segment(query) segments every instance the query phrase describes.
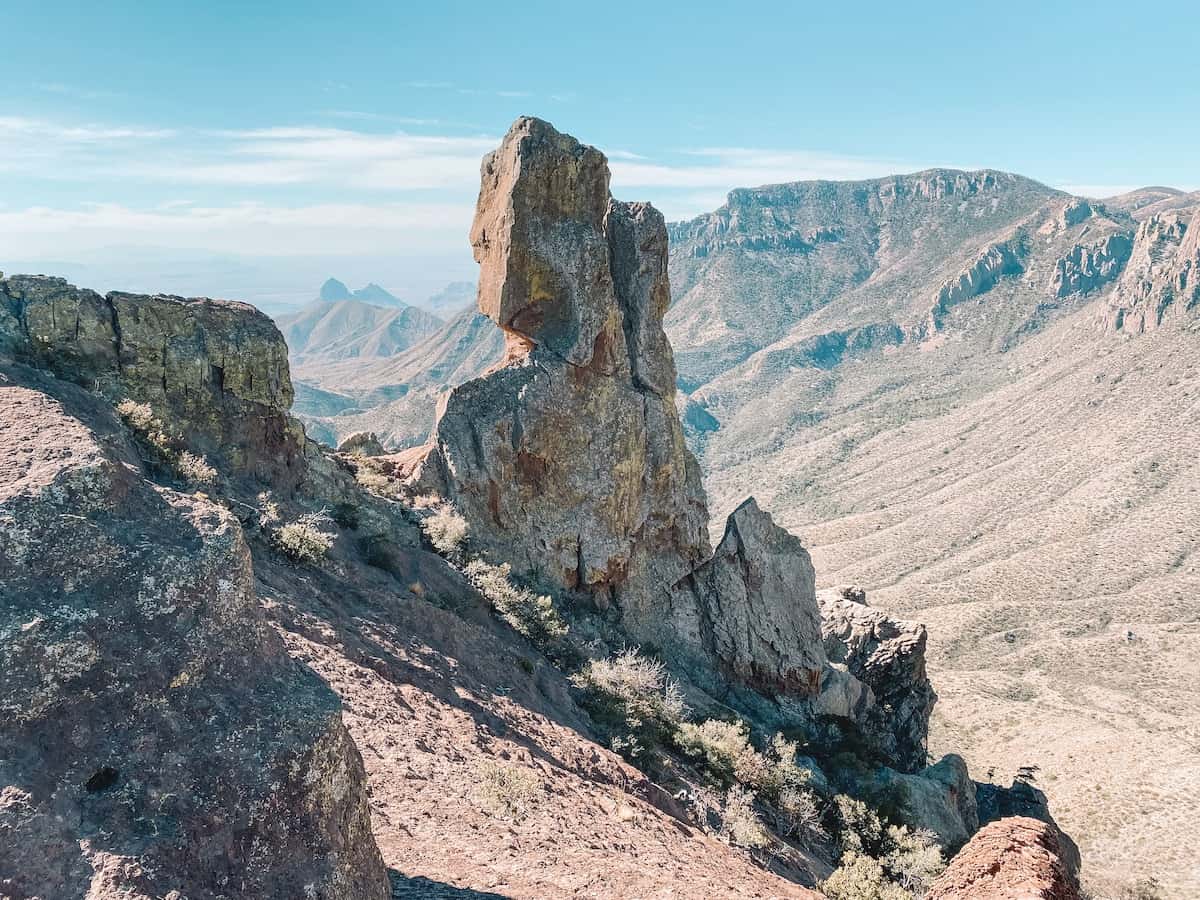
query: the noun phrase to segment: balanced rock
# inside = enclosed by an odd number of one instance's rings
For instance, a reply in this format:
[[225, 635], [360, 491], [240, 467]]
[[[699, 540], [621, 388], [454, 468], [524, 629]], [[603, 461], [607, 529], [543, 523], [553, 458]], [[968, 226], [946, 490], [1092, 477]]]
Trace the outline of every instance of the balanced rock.
[[665, 223], [655, 209], [610, 200], [605, 156], [535, 119], [523, 118], [515, 123], [499, 149], [485, 158], [472, 240], [480, 264], [479, 309], [504, 330], [508, 343], [508, 365], [451, 391], [416, 480], [452, 500], [469, 521], [478, 547], [510, 562], [518, 574], [535, 573], [562, 589], [587, 594], [601, 608], [617, 601], [631, 622], [649, 624], [659, 617], [648, 601], [649, 588], [671, 585], [710, 555], [705, 501], [698, 466], [686, 448], [674, 405], [674, 369], [661, 321], [667, 299]]

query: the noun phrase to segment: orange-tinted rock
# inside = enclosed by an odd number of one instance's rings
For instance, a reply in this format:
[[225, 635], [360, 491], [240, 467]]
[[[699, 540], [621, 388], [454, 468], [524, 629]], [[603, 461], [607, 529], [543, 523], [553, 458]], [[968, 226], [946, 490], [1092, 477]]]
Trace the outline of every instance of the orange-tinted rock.
[[1055, 826], [1028, 817], [1010, 817], [991, 823], [976, 834], [957, 854], [926, 895], [926, 900], [1080, 900], [1076, 877], [1069, 864], [1062, 836]]

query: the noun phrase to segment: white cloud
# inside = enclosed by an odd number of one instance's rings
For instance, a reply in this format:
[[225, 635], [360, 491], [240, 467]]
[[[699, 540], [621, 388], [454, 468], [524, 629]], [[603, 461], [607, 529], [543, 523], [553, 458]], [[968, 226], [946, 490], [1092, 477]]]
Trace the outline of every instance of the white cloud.
[[246, 203], [218, 207], [173, 202], [147, 210], [116, 204], [91, 204], [72, 209], [37, 207], [0, 211], [0, 243], [7, 258], [67, 257], [117, 245], [245, 254], [264, 254], [284, 256], [385, 253], [396, 248], [443, 250], [454, 241], [464, 242], [472, 213], [470, 205], [449, 203], [325, 204], [291, 207]]

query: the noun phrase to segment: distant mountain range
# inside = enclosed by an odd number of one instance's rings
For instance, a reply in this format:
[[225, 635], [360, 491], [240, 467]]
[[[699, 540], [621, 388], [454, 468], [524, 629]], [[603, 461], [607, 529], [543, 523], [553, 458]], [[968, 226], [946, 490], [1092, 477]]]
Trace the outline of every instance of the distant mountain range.
[[[1059, 820], [1079, 841], [1101, 876], [1156, 875], [1183, 897], [1200, 889], [1179, 863], [1191, 853], [1185, 816], [1168, 798], [1188, 795], [1200, 728], [1189, 693], [1200, 662], [1200, 545], [1200, 194], [1153, 186], [1099, 202], [1070, 195], [1008, 172], [936, 170], [859, 182], [801, 182], [733, 191], [719, 210], [670, 227], [672, 304], [665, 323], [675, 350], [684, 425], [706, 476], [712, 514], [718, 522], [750, 492], [786, 527], [803, 535], [825, 583], [859, 582], [878, 605], [928, 623], [941, 700], [933, 742], [966, 749], [974, 772], [1037, 764]], [[443, 391], [497, 364], [504, 342], [489, 321], [467, 311], [397, 353], [298, 366], [299, 411], [314, 435], [332, 443], [354, 430], [374, 429], [394, 448], [424, 442]], [[1030, 731], [1044, 736], [1036, 759], [1026, 758]]]

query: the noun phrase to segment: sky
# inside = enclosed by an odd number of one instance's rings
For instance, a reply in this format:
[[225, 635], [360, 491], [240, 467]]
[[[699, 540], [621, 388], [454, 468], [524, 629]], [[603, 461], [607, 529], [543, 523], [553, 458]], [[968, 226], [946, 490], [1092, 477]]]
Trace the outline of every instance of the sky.
[[412, 302], [476, 273], [467, 238], [480, 162], [518, 115], [536, 115], [608, 153], [615, 196], [653, 202], [674, 220], [717, 209], [731, 188], [812, 178], [867, 178], [937, 166], [1006, 169], [1076, 193], [1100, 197], [1151, 184], [1200, 190], [1200, 4], [1192, 2], [823, 3], [579, 3], [347, 2], [65, 3], [4, 0], [0, 12], [5, 48], [0, 89], [0, 270], [58, 273], [86, 287], [233, 297], [277, 309], [309, 300], [331, 274], [356, 287], [373, 280]]

